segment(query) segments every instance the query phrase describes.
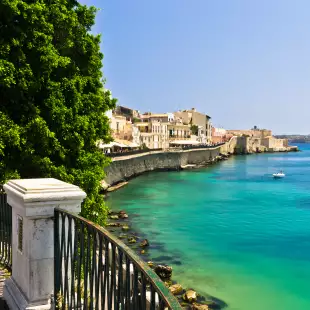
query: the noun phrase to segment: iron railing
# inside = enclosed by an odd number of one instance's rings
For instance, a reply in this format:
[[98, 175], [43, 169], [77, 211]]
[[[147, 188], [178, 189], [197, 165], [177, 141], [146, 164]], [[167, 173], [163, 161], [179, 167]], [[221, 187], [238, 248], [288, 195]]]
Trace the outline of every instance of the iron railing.
[[181, 310], [181, 306], [165, 285], [148, 265], [144, 262], [127, 246], [103, 228], [81, 217], [56, 208], [55, 213], [55, 265], [55, 286], [54, 290], [56, 309], [90, 309], [113, 310], [162, 310], [166, 309]]
[[12, 210], [11, 206], [7, 202], [7, 196], [4, 191], [2, 185], [0, 185], [0, 263], [4, 265], [11, 270], [12, 264]]
[[[176, 149], [188, 150], [201, 149], [209, 149], [221, 146], [225, 144], [226, 143], [220, 143], [212, 145], [203, 144], [195, 145], [187, 145], [173, 144], [172, 140], [171, 144], [176, 146], [173, 146], [165, 150], [167, 151], [172, 151]], [[105, 155], [112, 158], [117, 157], [129, 156], [131, 155], [142, 154], [152, 152], [161, 152], [165, 149], [159, 148], [156, 149], [152, 149], [136, 150], [130, 151], [118, 152], [106, 153]], [[189, 139], [184, 139], [187, 140]]]
[[[187, 145], [173, 144], [177, 146], [175, 147], [183, 150], [187, 150], [204, 149], [210, 149], [224, 145], [226, 143], [217, 143], [219, 144], [209, 145], [205, 144], [191, 145]], [[172, 145], [173, 143], [173, 142], [171, 143]]]
[[133, 155], [146, 153], [154, 151], [161, 151], [164, 149], [160, 148], [156, 148], [158, 149], [150, 149], [136, 150], [130, 151], [118, 152], [106, 153], [105, 155], [109, 157], [119, 157]]

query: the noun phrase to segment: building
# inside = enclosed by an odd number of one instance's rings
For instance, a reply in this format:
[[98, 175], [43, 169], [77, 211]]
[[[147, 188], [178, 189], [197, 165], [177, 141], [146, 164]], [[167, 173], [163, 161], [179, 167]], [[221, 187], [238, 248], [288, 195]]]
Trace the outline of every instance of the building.
[[184, 124], [180, 122], [172, 122], [168, 124], [169, 140], [169, 141], [180, 140], [186, 140], [186, 139], [190, 140], [191, 138], [191, 129], [189, 124]]
[[127, 120], [127, 117], [123, 115], [118, 114], [114, 114], [112, 110], [108, 110], [105, 114], [109, 119], [111, 132], [114, 141], [122, 140], [128, 142], [128, 145], [135, 146], [139, 146], [140, 144], [140, 133], [138, 127], [129, 120]]
[[226, 130], [224, 128], [220, 128], [212, 127], [212, 143], [222, 143], [226, 141]]
[[113, 114], [116, 115], [123, 116], [125, 117], [127, 121], [132, 121], [134, 119], [139, 117], [139, 112], [136, 110], [122, 106], [118, 105], [118, 107], [117, 105], [113, 111]]
[[206, 139], [207, 143], [211, 143], [212, 141], [212, 131], [213, 125], [212, 127], [211, 117], [207, 115], [206, 116]]
[[281, 149], [289, 147], [288, 146], [288, 140], [286, 139], [278, 139], [272, 136], [268, 136], [261, 139], [261, 144], [267, 148], [268, 150], [272, 150], [276, 151]]
[[230, 134], [234, 136], [247, 136], [257, 138], [263, 138], [267, 137], [272, 136], [272, 131], [270, 130], [263, 129], [259, 129], [255, 126], [253, 129], [247, 130], [227, 130], [227, 134]]
[[119, 136], [129, 135], [128, 130], [130, 130], [128, 122], [125, 116], [117, 115], [113, 114], [111, 119], [110, 120], [110, 127], [112, 131], [112, 136], [122, 138]]
[[198, 112], [197, 112], [195, 108], [190, 109], [192, 110], [181, 110], [174, 113], [174, 116], [179, 118], [182, 119], [183, 124], [189, 125], [192, 126], [197, 126], [198, 131], [195, 133], [198, 137], [199, 142], [202, 143], [211, 143], [212, 139], [212, 132], [211, 117], [205, 114]]
[[165, 149], [169, 147], [168, 130], [168, 124], [167, 122], [163, 122], [156, 120], [152, 120], [150, 119], [147, 121], [135, 123], [140, 133], [140, 144], [145, 146], [150, 149]]
[[142, 122], [144, 122], [155, 121], [168, 123], [171, 119], [171, 116], [168, 116], [172, 113], [161, 114], [151, 113], [149, 112], [139, 116]]

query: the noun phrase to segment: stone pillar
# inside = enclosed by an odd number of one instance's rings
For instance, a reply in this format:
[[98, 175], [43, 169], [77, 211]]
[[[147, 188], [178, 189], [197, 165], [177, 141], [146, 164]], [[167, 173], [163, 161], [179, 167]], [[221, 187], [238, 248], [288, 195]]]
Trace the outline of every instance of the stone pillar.
[[5, 282], [4, 293], [4, 297], [10, 308], [15, 310], [36, 309], [51, 309], [51, 298], [54, 288], [54, 208], [57, 207], [75, 213], [79, 213], [81, 209], [81, 203], [87, 195], [79, 187], [51, 178], [44, 179], [30, 179], [12, 180], [5, 184], [4, 188], [7, 194], [7, 200], [12, 209], [12, 277]]

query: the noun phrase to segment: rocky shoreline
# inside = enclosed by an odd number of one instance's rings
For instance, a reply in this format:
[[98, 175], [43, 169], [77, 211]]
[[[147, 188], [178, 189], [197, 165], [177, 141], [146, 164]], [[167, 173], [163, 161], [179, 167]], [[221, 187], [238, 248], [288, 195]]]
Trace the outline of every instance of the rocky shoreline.
[[[122, 210], [117, 212], [113, 211], [109, 211], [109, 220], [107, 224], [106, 229], [120, 239], [144, 260], [155, 272], [161, 279], [169, 289], [173, 295], [177, 298], [184, 310], [197, 310], [220, 309], [227, 307], [227, 305], [224, 301], [212, 296], [203, 296], [198, 293], [192, 288], [185, 288], [179, 283], [173, 280], [172, 275], [173, 271], [172, 267], [164, 261], [171, 258], [171, 256], [162, 256], [160, 261], [152, 259], [151, 253], [152, 249], [160, 247], [160, 244], [153, 244], [142, 234], [138, 233], [132, 229], [130, 220], [128, 214]], [[182, 262], [178, 260], [174, 260], [173, 263], [182, 265]]]

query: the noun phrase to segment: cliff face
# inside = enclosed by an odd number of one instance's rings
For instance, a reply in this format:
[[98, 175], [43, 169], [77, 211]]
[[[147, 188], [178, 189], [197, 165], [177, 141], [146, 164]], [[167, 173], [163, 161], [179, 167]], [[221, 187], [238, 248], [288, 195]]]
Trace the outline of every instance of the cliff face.
[[205, 165], [215, 160], [217, 156], [219, 156], [221, 151], [221, 147], [217, 147], [210, 149], [188, 150], [184, 151], [158, 152], [153, 154], [149, 153], [141, 156], [133, 156], [130, 158], [114, 160], [105, 170], [106, 175], [105, 182], [112, 185], [148, 171], [161, 170], [178, 170], [187, 165]]

